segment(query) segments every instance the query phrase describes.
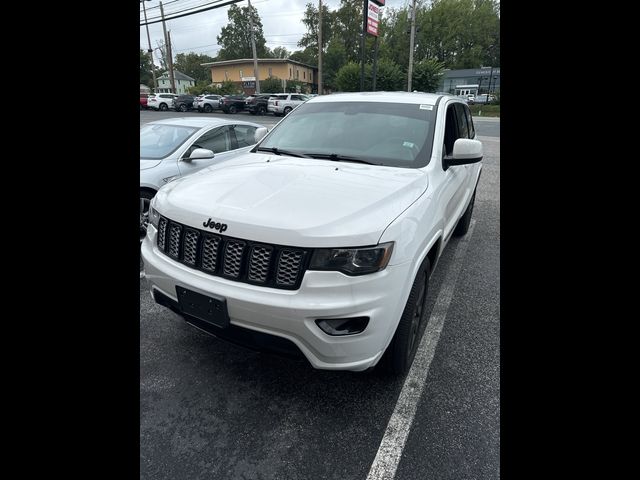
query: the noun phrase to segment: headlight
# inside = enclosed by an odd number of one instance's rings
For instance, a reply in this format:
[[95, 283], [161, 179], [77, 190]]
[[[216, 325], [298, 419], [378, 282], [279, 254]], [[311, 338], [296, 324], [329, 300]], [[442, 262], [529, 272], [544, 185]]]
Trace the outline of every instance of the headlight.
[[155, 197], [151, 202], [149, 206], [149, 223], [155, 227], [157, 230], [160, 216], [159, 212], [154, 208], [154, 205]]
[[339, 271], [348, 275], [361, 275], [376, 272], [385, 269], [391, 257], [393, 246], [393, 242], [389, 242], [372, 247], [349, 249], [316, 249], [312, 256], [309, 269], [314, 270], [332, 270]]

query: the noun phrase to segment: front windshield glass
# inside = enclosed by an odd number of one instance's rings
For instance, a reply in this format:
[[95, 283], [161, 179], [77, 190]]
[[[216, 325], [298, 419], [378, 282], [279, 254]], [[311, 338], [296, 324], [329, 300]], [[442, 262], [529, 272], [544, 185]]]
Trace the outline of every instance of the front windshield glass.
[[140, 130], [140, 159], [162, 159], [174, 152], [179, 147], [198, 129], [193, 127], [157, 124], [153, 125], [144, 125]]
[[376, 102], [330, 102], [314, 103], [302, 104], [281, 121], [259, 146], [259, 149], [275, 149], [312, 157], [323, 157], [338, 161], [362, 161], [375, 164], [408, 168], [417, 168], [425, 166], [429, 161], [431, 155], [435, 107], [428, 105]]

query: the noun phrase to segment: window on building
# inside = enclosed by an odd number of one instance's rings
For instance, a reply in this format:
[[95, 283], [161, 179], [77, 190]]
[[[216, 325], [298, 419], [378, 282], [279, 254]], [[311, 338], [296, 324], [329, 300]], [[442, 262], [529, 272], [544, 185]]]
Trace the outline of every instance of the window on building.
[[296, 79], [299, 79], [299, 69], [296, 69]]
[[290, 70], [289, 74], [289, 78], [292, 78], [292, 70], [290, 67], [289, 71]]
[[228, 71], [225, 71], [224, 73], [225, 79], [226, 82], [228, 79]]
[[241, 79], [244, 75], [243, 74], [243, 70], [239, 70], [239, 75]]
[[269, 77], [272, 77], [272, 67], [269, 67], [268, 69], [268, 73]]
[[306, 79], [306, 71], [303, 71], [303, 79]]

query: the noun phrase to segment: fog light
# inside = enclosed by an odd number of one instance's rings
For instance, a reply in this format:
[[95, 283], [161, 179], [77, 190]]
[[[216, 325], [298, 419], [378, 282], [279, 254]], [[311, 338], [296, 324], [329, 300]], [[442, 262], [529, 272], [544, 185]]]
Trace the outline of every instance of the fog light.
[[328, 319], [316, 319], [315, 322], [326, 334], [333, 336], [353, 335], [364, 331], [367, 326], [369, 321], [369, 317], [354, 317], [352, 318]]

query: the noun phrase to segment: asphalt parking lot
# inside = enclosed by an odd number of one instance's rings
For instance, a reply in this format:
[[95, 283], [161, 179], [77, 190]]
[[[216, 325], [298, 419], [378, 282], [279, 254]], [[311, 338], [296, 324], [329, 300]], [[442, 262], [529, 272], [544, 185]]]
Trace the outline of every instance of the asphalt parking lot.
[[[172, 312], [152, 302], [145, 278], [140, 278], [140, 479], [372, 479], [376, 478], [417, 479], [496, 479], [500, 477], [500, 289], [500, 119], [474, 118], [476, 129], [484, 145], [483, 171], [477, 192], [472, 227], [466, 237], [451, 240], [431, 278], [426, 314], [431, 316], [420, 348], [428, 364], [406, 383], [376, 369], [363, 373], [316, 371], [305, 362], [258, 353], [227, 344], [190, 326]], [[242, 118], [272, 127], [281, 117], [263, 116], [140, 111], [140, 123], [176, 116], [204, 115]], [[404, 403], [406, 391], [415, 393], [414, 411]], [[398, 459], [392, 469], [384, 464], [389, 451]]]

